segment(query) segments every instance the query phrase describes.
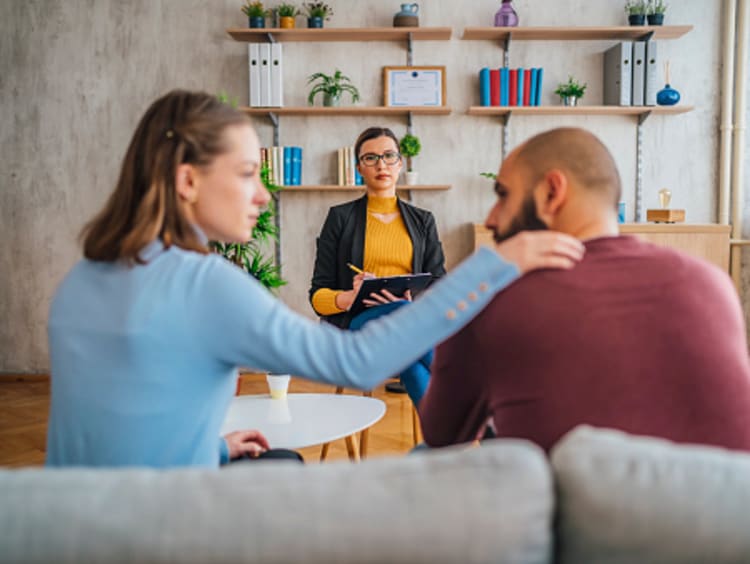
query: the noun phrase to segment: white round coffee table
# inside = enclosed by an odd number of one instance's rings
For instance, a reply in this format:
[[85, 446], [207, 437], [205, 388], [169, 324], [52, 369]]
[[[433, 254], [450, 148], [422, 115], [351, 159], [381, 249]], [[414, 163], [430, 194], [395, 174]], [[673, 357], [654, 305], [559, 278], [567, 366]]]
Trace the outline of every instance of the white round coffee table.
[[223, 424], [221, 434], [244, 429], [257, 429], [265, 435], [272, 448], [296, 449], [329, 442], [351, 436], [371, 426], [383, 417], [386, 408], [383, 401], [369, 397], [335, 394], [288, 394], [286, 399], [278, 400], [272, 399], [267, 394], [238, 396], [233, 399]]

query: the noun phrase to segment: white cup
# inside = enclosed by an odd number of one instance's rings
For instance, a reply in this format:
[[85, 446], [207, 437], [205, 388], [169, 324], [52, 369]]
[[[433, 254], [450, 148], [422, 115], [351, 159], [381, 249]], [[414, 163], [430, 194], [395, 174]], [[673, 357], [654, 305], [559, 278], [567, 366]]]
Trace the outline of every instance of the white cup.
[[287, 395], [287, 391], [290, 379], [290, 375], [271, 374], [267, 374], [266, 378], [269, 388], [271, 399], [285, 399]]

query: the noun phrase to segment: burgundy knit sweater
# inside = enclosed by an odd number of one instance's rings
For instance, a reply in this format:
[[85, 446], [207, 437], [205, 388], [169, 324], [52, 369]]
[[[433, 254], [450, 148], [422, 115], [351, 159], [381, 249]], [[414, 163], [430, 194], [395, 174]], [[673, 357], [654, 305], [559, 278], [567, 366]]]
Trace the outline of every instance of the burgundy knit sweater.
[[433, 447], [472, 440], [491, 416], [498, 436], [527, 438], [548, 451], [563, 434], [582, 423], [675, 440], [750, 450], [750, 370], [743, 318], [737, 295], [728, 277], [716, 267], [678, 252], [624, 236], [599, 238], [586, 243], [586, 258], [571, 271], [551, 270], [532, 272], [499, 294], [471, 324], [437, 348], [430, 385], [419, 407], [426, 442]]

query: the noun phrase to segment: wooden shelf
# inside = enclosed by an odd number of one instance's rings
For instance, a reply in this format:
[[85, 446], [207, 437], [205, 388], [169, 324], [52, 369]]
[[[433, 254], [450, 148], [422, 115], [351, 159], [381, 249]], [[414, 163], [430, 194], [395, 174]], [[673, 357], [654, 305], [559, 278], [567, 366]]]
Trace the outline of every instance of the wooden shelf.
[[[351, 186], [329, 185], [300, 185], [298, 186], [284, 186], [280, 192], [309, 192], [332, 191], [336, 191], [360, 193], [364, 190], [365, 186]], [[401, 190], [430, 191], [443, 191], [451, 189], [450, 185], [398, 185], [396, 189]]]
[[311, 106], [302, 106], [300, 107], [243, 107], [239, 109], [249, 115], [267, 115], [272, 114], [288, 116], [374, 116], [406, 116], [411, 113], [417, 115], [448, 115], [452, 112], [451, 108], [446, 106], [432, 107], [421, 107], [405, 106], [401, 107], [373, 106], [368, 107], [360, 106], [345, 106], [333, 107]]
[[375, 41], [395, 41], [420, 40], [424, 41], [439, 40], [450, 40], [452, 33], [452, 27], [371, 27], [369, 28], [295, 28], [291, 29], [271, 28], [231, 28], [226, 30], [229, 35], [237, 41], [252, 42], [268, 42], [271, 36], [275, 42], [352, 42]]
[[466, 27], [461, 38], [467, 40], [490, 40], [503, 41], [509, 38], [514, 41], [522, 40], [630, 40], [645, 39], [649, 34], [653, 33], [652, 39], [678, 39], [693, 29], [693, 25], [679, 25], [677, 26], [623, 26], [567, 27]]
[[633, 115], [638, 116], [650, 113], [657, 115], [675, 115], [689, 112], [693, 110], [693, 106], [678, 105], [674, 106], [578, 106], [574, 107], [560, 106], [478, 106], [472, 106], [467, 110], [467, 114], [479, 116], [502, 116], [510, 114], [527, 115]]

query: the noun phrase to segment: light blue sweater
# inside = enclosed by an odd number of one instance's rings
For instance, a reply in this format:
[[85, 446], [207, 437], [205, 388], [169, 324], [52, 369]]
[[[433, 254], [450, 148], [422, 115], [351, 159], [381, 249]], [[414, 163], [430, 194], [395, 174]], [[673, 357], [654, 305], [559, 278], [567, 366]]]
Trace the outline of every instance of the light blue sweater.
[[373, 322], [358, 332], [342, 331], [295, 314], [247, 274], [217, 255], [203, 255], [173, 247], [166, 249], [156, 240], [140, 254], [149, 263], [135, 266], [81, 260], [60, 284], [51, 306], [48, 329], [50, 346], [52, 390], [47, 449], [47, 465], [123, 466], [130, 465], [161, 467], [188, 466], [217, 467], [227, 448], [218, 435], [235, 387], [238, 365], [291, 374], [341, 386], [369, 389], [396, 373], [465, 325], [497, 292], [519, 276], [518, 269], [487, 248], [479, 251], [408, 307]]

